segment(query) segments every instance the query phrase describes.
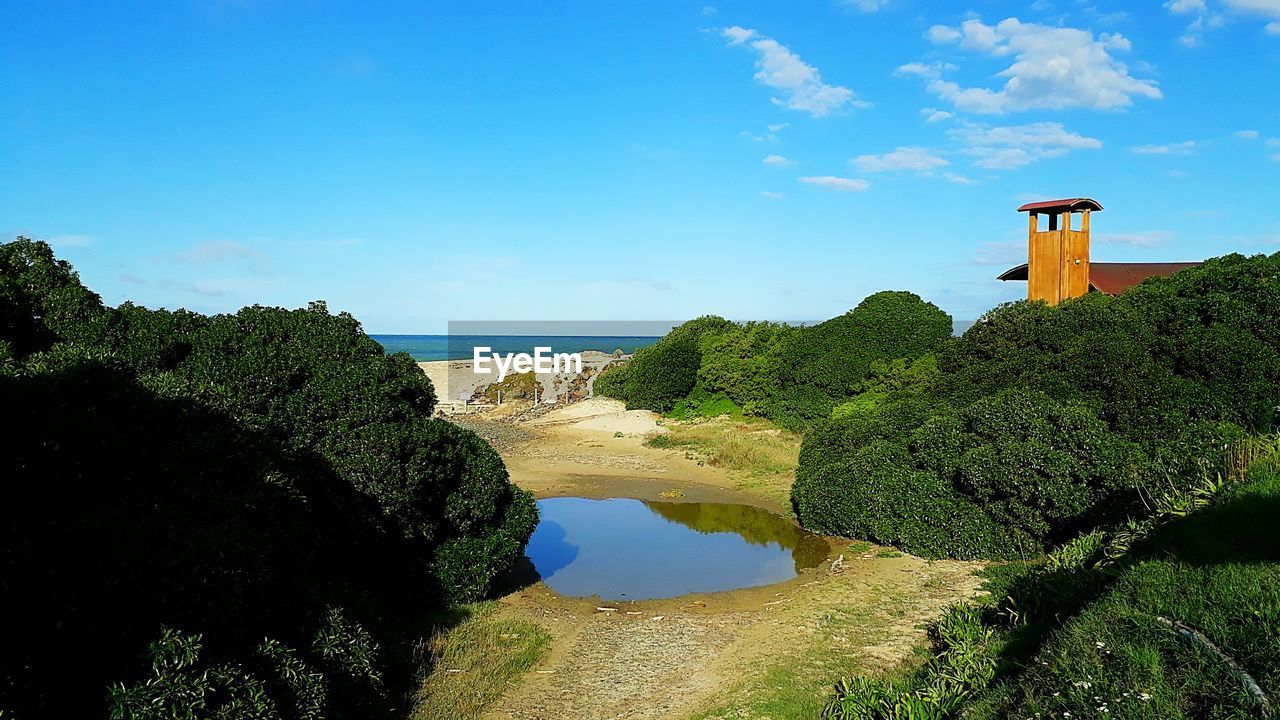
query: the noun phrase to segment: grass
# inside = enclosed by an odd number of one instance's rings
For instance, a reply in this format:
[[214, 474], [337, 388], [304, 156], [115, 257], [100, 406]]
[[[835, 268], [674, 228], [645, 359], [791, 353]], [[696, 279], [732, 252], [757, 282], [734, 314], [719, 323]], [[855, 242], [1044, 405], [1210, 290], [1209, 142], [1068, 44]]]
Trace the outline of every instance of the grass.
[[847, 546], [846, 552], [852, 555], [862, 555], [871, 552], [873, 546], [871, 542], [858, 540], [860, 541], [855, 541]]
[[[833, 683], [850, 674], [869, 671], [875, 662], [865, 657], [858, 649], [872, 643], [885, 632], [884, 625], [906, 614], [907, 599], [893, 596], [886, 591], [877, 602], [877, 606], [840, 607], [826, 613], [818, 623], [817, 633], [802, 645], [788, 652], [769, 658], [763, 671], [721, 695], [732, 700], [694, 715], [694, 720], [782, 720], [817, 718], [831, 696]], [[924, 660], [922, 655], [907, 664], [912, 666]]]
[[777, 501], [784, 507], [790, 507], [790, 492], [798, 462], [802, 436], [779, 428], [764, 420], [718, 417], [718, 418], [671, 422], [666, 425], [669, 432], [658, 435], [647, 442], [653, 448], [685, 449], [687, 458], [731, 471], [737, 475], [738, 489], [764, 496]]
[[1206, 509], [1164, 527], [1133, 553], [1134, 557], [1070, 618], [1049, 632], [1025, 668], [994, 687], [966, 717], [1088, 717], [1102, 715], [1120, 718], [1255, 717], [1256, 706], [1224, 664], [1204, 650], [1185, 641], [1157, 620], [1162, 617], [1192, 626], [1245, 669], [1276, 702], [1280, 686], [1280, 536], [1273, 530], [1280, 513], [1280, 476], [1271, 475], [1227, 492]]
[[412, 720], [467, 720], [480, 717], [484, 710], [504, 693], [509, 686], [538, 662], [550, 644], [550, 635], [532, 622], [502, 616], [494, 603], [479, 603], [465, 607], [468, 616], [459, 623], [434, 634], [426, 647], [431, 659], [432, 670], [420, 687]]
[[[935, 717], [994, 718], [1241, 718], [1258, 716], [1257, 704], [1219, 658], [1173, 632], [1162, 619], [1179, 621], [1195, 629], [1249, 673], [1276, 702], [1280, 686], [1280, 536], [1274, 529], [1280, 514], [1280, 479], [1273, 465], [1255, 467], [1246, 483], [1223, 488], [1205, 505], [1185, 516], [1169, 515], [1110, 562], [1011, 563], [988, 570], [991, 600], [982, 610], [983, 622], [995, 635], [984, 651], [968, 660], [996, 663], [995, 682], [954, 698], [963, 704]], [[869, 684], [859, 679], [844, 685], [848, 707], [863, 707]], [[888, 706], [869, 714], [832, 713], [831, 717], [883, 718], [908, 717]], [[919, 689], [919, 678], [898, 678], [896, 686]]]

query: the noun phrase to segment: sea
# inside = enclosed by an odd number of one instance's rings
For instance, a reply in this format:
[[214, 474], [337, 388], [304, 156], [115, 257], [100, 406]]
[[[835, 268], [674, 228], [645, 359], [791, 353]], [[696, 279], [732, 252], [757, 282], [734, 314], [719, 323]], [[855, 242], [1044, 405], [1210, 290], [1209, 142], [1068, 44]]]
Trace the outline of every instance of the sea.
[[[464, 360], [473, 358], [474, 347], [487, 346], [494, 353], [533, 353], [535, 347], [549, 347], [556, 353], [571, 353], [592, 350], [608, 353], [621, 350], [626, 354], [633, 354], [637, 349], [655, 343], [661, 335], [553, 335], [457, 334], [452, 335], [418, 334], [372, 334], [372, 338], [381, 344], [388, 353], [407, 352], [417, 361]], [[954, 321], [952, 333], [959, 335], [973, 325], [975, 321]]]
[[491, 353], [533, 353], [535, 347], [550, 347], [555, 353], [572, 353], [592, 350], [609, 353], [619, 350], [631, 355], [639, 348], [652, 344], [658, 340], [660, 336], [497, 335], [398, 335], [372, 334], [372, 338], [381, 344], [388, 353], [406, 352], [417, 361], [464, 360], [473, 358], [474, 347], [488, 346]]

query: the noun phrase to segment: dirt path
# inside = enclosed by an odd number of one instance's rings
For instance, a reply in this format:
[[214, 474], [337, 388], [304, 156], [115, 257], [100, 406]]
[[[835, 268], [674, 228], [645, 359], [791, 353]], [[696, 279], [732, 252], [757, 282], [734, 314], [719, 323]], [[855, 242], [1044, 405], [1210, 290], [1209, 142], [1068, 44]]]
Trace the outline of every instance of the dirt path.
[[[501, 611], [537, 622], [553, 636], [552, 647], [539, 665], [491, 707], [485, 717], [495, 720], [580, 720], [684, 718], [789, 718], [797, 715], [768, 714], [781, 682], [816, 708], [830, 691], [830, 683], [844, 674], [888, 668], [903, 662], [924, 638], [924, 626], [948, 605], [976, 593], [975, 563], [931, 562], [865, 547], [860, 555], [848, 554], [847, 541], [831, 539], [832, 555], [846, 553], [843, 569], [835, 572], [825, 563], [787, 582], [769, 586], [665, 600], [604, 603], [598, 600], [566, 598], [537, 583], [501, 599]], [[729, 472], [693, 463], [682, 452], [645, 447], [644, 438], [663, 429], [651, 413], [625, 411], [614, 401], [593, 399], [514, 426], [473, 418], [467, 421], [498, 447], [515, 482], [541, 498], [560, 495], [653, 499], [677, 489], [687, 501], [736, 502], [780, 510], [778, 500], [734, 490], [740, 484]]]

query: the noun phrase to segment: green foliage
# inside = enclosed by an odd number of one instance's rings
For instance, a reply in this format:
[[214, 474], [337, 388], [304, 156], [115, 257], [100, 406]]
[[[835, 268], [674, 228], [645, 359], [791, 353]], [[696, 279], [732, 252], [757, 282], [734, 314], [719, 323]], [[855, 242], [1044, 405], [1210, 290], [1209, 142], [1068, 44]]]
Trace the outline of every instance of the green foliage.
[[954, 606], [929, 628], [937, 652], [910, 680], [898, 683], [878, 681], [856, 676], [836, 684], [836, 697], [823, 711], [824, 720], [942, 720], [949, 717], [977, 692], [988, 686], [995, 677], [996, 665], [992, 643], [993, 632], [983, 624], [980, 609], [973, 604]]
[[160, 640], [150, 646], [151, 674], [147, 679], [131, 687], [117, 685], [110, 688], [109, 717], [113, 720], [279, 720], [283, 717], [268, 693], [265, 683], [238, 665], [231, 663], [208, 665], [202, 661], [202, 644], [200, 635], [186, 635], [166, 627]]
[[714, 316], [699, 318], [675, 329], [656, 344], [640, 350], [628, 365], [609, 368], [595, 380], [595, 392], [627, 401], [628, 407], [667, 412], [677, 409], [679, 416], [705, 415], [713, 410], [706, 406], [708, 398], [724, 398], [723, 409], [732, 412], [735, 406], [748, 415], [767, 417], [785, 428], [799, 430], [829, 416], [835, 406], [872, 387], [864, 387], [869, 377], [897, 388], [916, 386], [930, 376], [932, 363], [915, 365], [913, 361], [935, 350], [951, 334], [951, 318], [937, 307], [908, 292], [883, 292], [870, 296], [848, 313], [808, 328], [765, 322], [734, 324]]
[[58, 341], [84, 345], [96, 343], [101, 336], [107, 315], [98, 296], [80, 285], [78, 276], [66, 261], [56, 259], [47, 243], [19, 237], [12, 242], [0, 244], [0, 343], [9, 347], [8, 353], [18, 357], [48, 349]]
[[[1280, 544], [1270, 529], [1280, 511], [1280, 477], [1260, 477], [1243, 487], [1221, 489], [1191, 512], [1170, 514], [1146, 530], [1142, 539], [1123, 551], [1119, 561], [1100, 570], [1079, 569], [1071, 572], [1075, 585], [1090, 588], [1073, 594], [1069, 613], [1060, 605], [1045, 607], [1048, 629], [1034, 636], [1033, 643], [1008, 644], [1027, 659], [1010, 664], [1002, 680], [970, 706], [965, 717], [1056, 716], [1090, 717], [1101, 714], [1122, 718], [1254, 717], [1258, 707], [1220, 660], [1173, 633], [1158, 618], [1178, 620], [1198, 630], [1268, 690], [1280, 682], [1280, 642], [1274, 632], [1260, 630], [1280, 623]], [[1027, 574], [1012, 592], [1025, 607], [1035, 605], [1036, 598], [1067, 597], [1046, 584], [1060, 585], [1061, 570]], [[1025, 637], [1029, 628], [1018, 627], [1006, 632]]]
[[699, 385], [686, 397], [678, 401], [667, 416], [678, 420], [688, 420], [726, 416], [733, 418], [740, 419], [744, 416], [743, 408], [722, 393], [711, 394]]
[[661, 413], [671, 410], [679, 400], [689, 394], [695, 387], [702, 358], [704, 342], [710, 342], [710, 338], [731, 328], [733, 323], [716, 316], [704, 316], [678, 326], [656, 343], [639, 349], [624, 369], [608, 370], [596, 380], [595, 392], [612, 396], [625, 401], [628, 409], [646, 409]]
[[952, 320], [946, 313], [912, 293], [886, 291], [869, 296], [848, 313], [791, 335], [781, 348], [784, 354], [783, 373], [778, 377], [781, 394], [768, 416], [786, 427], [803, 427], [827, 417], [838, 403], [852, 396], [867, 378], [873, 363], [900, 358], [914, 359], [935, 349], [951, 334]]
[[309, 665], [297, 651], [274, 639], [267, 639], [259, 646], [258, 651], [264, 671], [277, 688], [277, 696], [293, 710], [292, 716], [300, 720], [325, 720], [329, 689], [326, 675]]
[[144, 681], [116, 694], [130, 713], [144, 712], [128, 698], [162, 697], [176, 709], [179, 696], [193, 698], [190, 712], [230, 717], [220, 704], [233, 701], [257, 717], [261, 693], [286, 717], [314, 717], [325, 686], [335, 712], [378, 718], [394, 703], [385, 690], [408, 652], [389, 628], [435, 606], [482, 596], [517, 558], [538, 519], [531, 496], [512, 486], [499, 456], [475, 434], [430, 416], [436, 399], [431, 384], [406, 354], [387, 356], [348, 314], [331, 315], [322, 302], [297, 311], [259, 307], [213, 317], [135, 307], [106, 308], [43, 243], [23, 240], [0, 246], [0, 388], [12, 430], [0, 435], [5, 481], [0, 498], [0, 604], [25, 622], [8, 634], [0, 665], [0, 703], [31, 717], [100, 714], [103, 686], [142, 673], [135, 659], [165, 624], [199, 638], [200, 663], [175, 664], [196, 646], [168, 634], [157, 651], [173, 681]]
[[[987, 600], [954, 609], [930, 629], [935, 655], [912, 676], [888, 682], [855, 677], [839, 684], [827, 717], [913, 717], [902, 708], [939, 713], [923, 717], [1005, 718], [1010, 717], [1107, 717], [1126, 718], [1255, 717], [1259, 708], [1221, 659], [1175, 634], [1163, 620], [1176, 620], [1195, 628], [1268, 689], [1280, 682], [1280, 637], [1266, 630], [1280, 622], [1280, 539], [1270, 530], [1280, 512], [1280, 477], [1273, 472], [1273, 437], [1257, 444], [1265, 452], [1252, 452], [1245, 483], [1233, 485], [1221, 479], [1206, 479], [1189, 491], [1175, 489], [1151, 501], [1156, 510], [1143, 520], [1089, 531], [1049, 554], [1044, 564], [1009, 563], [988, 569]], [[962, 691], [938, 694], [939, 677], [968, 678], [955, 686]], [[965, 645], [975, 653], [960, 652], [955, 662], [945, 657]], [[955, 699], [948, 705], [927, 701], [936, 697]]]
[[592, 382], [592, 391], [594, 395], [625, 400], [625, 395], [630, 363], [624, 360], [610, 362]]
[[924, 555], [966, 558], [1008, 556], [1016, 552], [1006, 532], [991, 519], [978, 504], [932, 473], [911, 467], [909, 452], [903, 446], [881, 439], [858, 445], [846, 444], [846, 438], [863, 434], [860, 428], [847, 428], [831, 423], [816, 430], [805, 438], [792, 497], [795, 511], [809, 529], [827, 534], [870, 538]]
[[[1086, 529], [1143, 511], [1142, 497], [1191, 487], [1202, 475], [1229, 471], [1236, 448], [1247, 430], [1271, 430], [1280, 400], [1280, 337], [1275, 331], [1280, 255], [1221, 258], [1162, 279], [1153, 279], [1116, 298], [1094, 293], [1052, 307], [1023, 301], [999, 307], [938, 352], [936, 370], [923, 361], [882, 365], [858, 387], [862, 394], [840, 405], [806, 439], [792, 497], [799, 519], [808, 526], [889, 543], [929, 556], [1006, 557], [1037, 553]], [[942, 507], [959, 518], [954, 538], [939, 537], [929, 524], [942, 521]]]
[[699, 390], [710, 395], [720, 395], [729, 398], [749, 415], [766, 416], [777, 400], [780, 390], [778, 380], [783, 372], [783, 365], [788, 361], [784, 348], [790, 337], [802, 329], [782, 324], [765, 322], [748, 322], [712, 336], [705, 341], [702, 362], [698, 372]]

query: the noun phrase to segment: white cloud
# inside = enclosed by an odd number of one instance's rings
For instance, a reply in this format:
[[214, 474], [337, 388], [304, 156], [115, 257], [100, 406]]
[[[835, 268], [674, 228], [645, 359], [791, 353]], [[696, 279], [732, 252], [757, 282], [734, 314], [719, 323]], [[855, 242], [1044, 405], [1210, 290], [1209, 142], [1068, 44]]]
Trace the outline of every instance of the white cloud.
[[213, 264], [236, 258], [257, 258], [261, 257], [260, 253], [237, 242], [231, 241], [215, 241], [201, 244], [192, 250], [172, 258], [181, 262], [196, 264]]
[[1275, 161], [1280, 162], [1280, 153], [1279, 153], [1272, 156], [1272, 160]]
[[1280, 147], [1280, 138], [1269, 138], [1265, 144], [1269, 147]]
[[770, 154], [762, 160], [763, 164], [773, 167], [784, 167], [792, 164], [792, 161], [782, 155], [774, 154]]
[[850, 5], [864, 12], [875, 12], [883, 8], [888, 5], [890, 0], [845, 0], [845, 4]]
[[865, 154], [850, 160], [858, 170], [865, 173], [908, 171], [927, 174], [938, 168], [950, 164], [947, 160], [932, 153], [925, 148], [917, 147], [899, 147], [892, 151], [881, 155]]
[[760, 191], [760, 196], [769, 199], [774, 200], [783, 199], [784, 196], [780, 193], [775, 192], [771, 191]]
[[1212, 3], [1202, 0], [1170, 0], [1163, 5], [1173, 14], [1192, 14], [1196, 17], [1187, 27], [1180, 39], [1183, 44], [1192, 47], [1201, 44], [1205, 29], [1220, 27], [1225, 24], [1225, 16], [1229, 14], [1259, 17], [1268, 21], [1263, 30], [1269, 34], [1280, 35], [1280, 0], [1216, 0]]
[[1246, 14], [1257, 15], [1272, 19], [1280, 19], [1280, 0], [1224, 0], [1225, 4], [1232, 10]]
[[921, 110], [921, 114], [926, 115], [926, 123], [934, 123], [946, 120], [952, 118], [953, 114], [947, 111], [936, 109], [938, 108], [925, 108]]
[[1014, 169], [1042, 160], [1063, 156], [1073, 150], [1082, 149], [1097, 149], [1103, 147], [1100, 140], [1069, 131], [1059, 122], [1041, 122], [1019, 126], [988, 127], [980, 124], [967, 123], [948, 131], [948, 136], [966, 146], [962, 153], [975, 157], [974, 165], [987, 169]]
[[896, 69], [896, 74], [903, 75], [913, 75], [929, 79], [935, 79], [940, 78], [943, 73], [956, 70], [959, 67], [951, 63], [939, 62], [926, 63], [918, 62], [903, 64]]
[[1152, 155], [1189, 155], [1194, 152], [1196, 145], [1195, 141], [1188, 140], [1184, 142], [1160, 145], [1156, 144], [1137, 146], [1129, 148], [1130, 152], [1137, 154]]
[[87, 247], [92, 245], [96, 242], [94, 238], [90, 236], [78, 234], [68, 234], [49, 237], [46, 241], [56, 249], [74, 247]]
[[987, 242], [978, 248], [966, 264], [976, 266], [1010, 266], [1026, 262], [1027, 256], [1027, 241], [1002, 241], [1000, 242]]
[[814, 185], [838, 191], [855, 192], [865, 191], [870, 187], [870, 183], [865, 180], [830, 176], [813, 176], [809, 177], [800, 177], [799, 181], [805, 183]]
[[958, 28], [939, 25], [931, 28], [926, 35], [936, 44], [955, 45], [962, 49], [999, 58], [1013, 56], [1013, 63], [997, 75], [1007, 79], [1001, 88], [967, 87], [941, 77], [947, 68], [914, 63], [900, 67], [898, 72], [920, 75], [929, 79], [927, 88], [962, 111], [991, 114], [1033, 109], [1060, 109], [1074, 107], [1113, 109], [1132, 106], [1134, 97], [1156, 99], [1163, 96], [1154, 81], [1131, 76], [1127, 66], [1111, 54], [1130, 51], [1130, 42], [1120, 34], [1102, 34], [1095, 37], [1092, 31], [1022, 22], [1014, 17], [988, 26], [976, 19], [966, 21]]
[[942, 174], [943, 178], [951, 182], [958, 184], [967, 185], [976, 184], [977, 181], [967, 176], [952, 172], [946, 172]]
[[1235, 137], [1242, 139], [1251, 140], [1258, 139], [1260, 134], [1257, 130], [1241, 130], [1235, 132]]
[[771, 133], [775, 133], [789, 127], [789, 123], [785, 123], [772, 124], [768, 124], [767, 128]]
[[788, 109], [805, 112], [816, 118], [824, 117], [848, 105], [859, 107], [867, 105], [855, 99], [855, 93], [848, 88], [823, 82], [819, 71], [780, 43], [753, 30], [732, 25], [721, 32], [731, 45], [747, 45], [757, 52], [756, 66], [758, 70], [754, 77], [756, 81], [779, 92], [779, 96], [772, 97], [772, 102]]
[[1103, 245], [1122, 245], [1140, 247], [1152, 247], [1166, 243], [1173, 234], [1167, 230], [1149, 230], [1129, 233], [1096, 233], [1092, 235], [1092, 241]]
[[266, 254], [235, 241], [223, 240], [203, 243], [187, 252], [172, 256], [158, 258], [159, 260], [198, 265], [213, 265], [234, 262], [245, 269], [255, 273], [270, 272], [273, 262]]

